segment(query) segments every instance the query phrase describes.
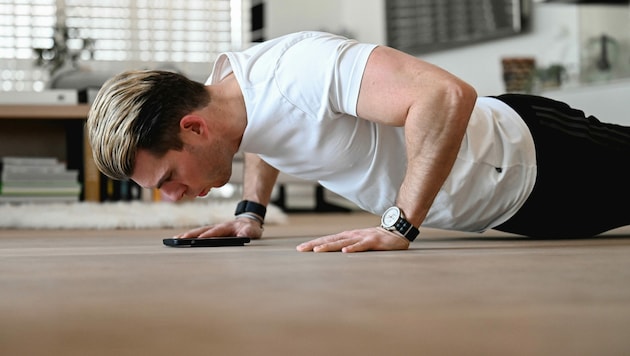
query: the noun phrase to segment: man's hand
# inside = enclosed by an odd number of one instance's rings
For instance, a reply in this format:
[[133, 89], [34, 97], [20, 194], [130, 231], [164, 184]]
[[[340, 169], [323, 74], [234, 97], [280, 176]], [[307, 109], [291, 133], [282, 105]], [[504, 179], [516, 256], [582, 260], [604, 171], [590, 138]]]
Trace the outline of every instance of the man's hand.
[[193, 238], [200, 237], [204, 238], [213, 237], [224, 237], [228, 236], [245, 237], [249, 237], [253, 239], [258, 239], [262, 237], [263, 229], [261, 225], [256, 221], [246, 218], [237, 218], [235, 220], [223, 223], [196, 228], [174, 236], [174, 238]]
[[338, 234], [321, 237], [304, 243], [297, 246], [297, 250], [303, 252], [311, 251], [316, 252], [325, 252], [340, 251], [345, 253], [366, 251], [371, 250], [404, 250], [409, 248], [409, 241], [404, 237], [393, 232], [388, 231], [380, 227], [374, 227], [372, 228], [361, 229], [343, 232]]

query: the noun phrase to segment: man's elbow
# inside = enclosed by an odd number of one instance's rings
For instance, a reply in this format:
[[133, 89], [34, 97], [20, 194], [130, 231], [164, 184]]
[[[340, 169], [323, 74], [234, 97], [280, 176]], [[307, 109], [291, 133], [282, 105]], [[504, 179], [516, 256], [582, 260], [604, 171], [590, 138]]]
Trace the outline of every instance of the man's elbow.
[[449, 102], [451, 103], [452, 107], [458, 108], [458, 110], [461, 110], [461, 114], [467, 118], [470, 116], [475, 105], [477, 98], [477, 94], [476, 90], [472, 86], [465, 82], [461, 80], [455, 80], [449, 84], [447, 90], [446, 90]]
[[448, 83], [443, 86], [443, 94], [442, 101], [444, 109], [449, 112], [449, 116], [451, 117], [450, 124], [458, 128], [457, 130], [463, 135], [467, 127], [475, 105], [477, 97], [476, 90], [470, 85], [463, 81], [456, 78], [455, 80], [448, 81]]
[[449, 88], [449, 91], [453, 97], [453, 99], [462, 104], [467, 105], [471, 107], [475, 104], [477, 97], [477, 93], [475, 89], [469, 84], [461, 80], [457, 80], [452, 82]]

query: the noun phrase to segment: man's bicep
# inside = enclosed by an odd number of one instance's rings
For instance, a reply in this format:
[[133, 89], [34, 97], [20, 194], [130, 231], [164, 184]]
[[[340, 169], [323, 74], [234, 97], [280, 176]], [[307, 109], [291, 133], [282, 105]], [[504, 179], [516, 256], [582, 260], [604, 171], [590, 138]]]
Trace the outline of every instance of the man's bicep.
[[439, 93], [441, 88], [451, 80], [456, 79], [450, 73], [410, 55], [389, 47], [381, 46], [374, 49], [369, 58], [362, 78], [357, 105], [357, 116], [373, 121], [395, 126], [403, 126], [410, 109], [419, 102], [428, 102]]

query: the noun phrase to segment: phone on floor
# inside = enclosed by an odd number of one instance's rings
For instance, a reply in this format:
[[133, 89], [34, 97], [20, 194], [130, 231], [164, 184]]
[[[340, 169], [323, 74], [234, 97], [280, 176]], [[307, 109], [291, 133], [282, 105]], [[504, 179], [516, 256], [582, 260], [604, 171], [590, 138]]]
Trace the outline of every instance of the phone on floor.
[[167, 238], [163, 239], [164, 245], [171, 247], [209, 247], [232, 246], [244, 246], [245, 243], [249, 243], [251, 239], [248, 237], [212, 237], [210, 238], [183, 238], [179, 239], [175, 238]]

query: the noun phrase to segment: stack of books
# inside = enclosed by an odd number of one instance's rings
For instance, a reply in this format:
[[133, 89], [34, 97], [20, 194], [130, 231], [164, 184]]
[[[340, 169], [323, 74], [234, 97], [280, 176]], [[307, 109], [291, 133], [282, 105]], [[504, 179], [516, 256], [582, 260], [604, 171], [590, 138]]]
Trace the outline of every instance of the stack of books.
[[74, 202], [79, 201], [81, 192], [81, 186], [78, 175], [78, 170], [69, 170], [64, 163], [53, 157], [1, 157], [0, 192], [0, 203], [5, 203]]

